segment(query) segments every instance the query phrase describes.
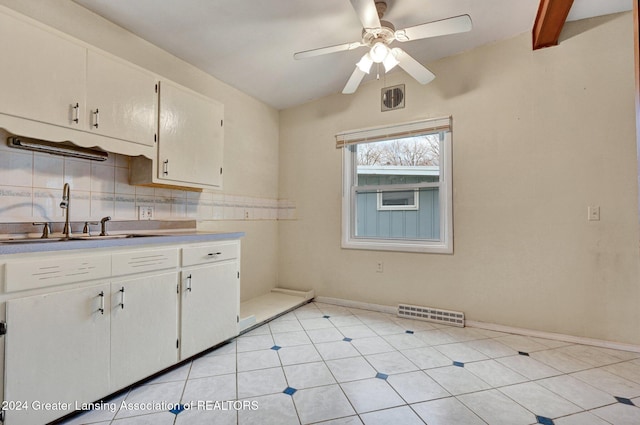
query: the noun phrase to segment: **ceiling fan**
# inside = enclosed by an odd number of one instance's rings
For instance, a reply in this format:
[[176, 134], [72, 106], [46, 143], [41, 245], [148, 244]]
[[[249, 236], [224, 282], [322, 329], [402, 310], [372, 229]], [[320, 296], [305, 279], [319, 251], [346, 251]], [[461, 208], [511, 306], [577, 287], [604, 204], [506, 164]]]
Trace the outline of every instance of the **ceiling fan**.
[[342, 94], [350, 94], [355, 92], [365, 75], [369, 73], [373, 63], [383, 64], [386, 73], [397, 65], [422, 84], [426, 84], [434, 79], [435, 75], [400, 48], [389, 48], [390, 44], [394, 41], [404, 42], [470, 31], [472, 27], [472, 22], [469, 15], [462, 15], [441, 20], [422, 24], [398, 30], [388, 21], [381, 20], [387, 8], [386, 0], [350, 0], [351, 4], [356, 12], [363, 26], [361, 41], [353, 42], [294, 53], [294, 59], [302, 59], [337, 52], [351, 50], [361, 47], [368, 47], [369, 51], [361, 58], [343, 90]]

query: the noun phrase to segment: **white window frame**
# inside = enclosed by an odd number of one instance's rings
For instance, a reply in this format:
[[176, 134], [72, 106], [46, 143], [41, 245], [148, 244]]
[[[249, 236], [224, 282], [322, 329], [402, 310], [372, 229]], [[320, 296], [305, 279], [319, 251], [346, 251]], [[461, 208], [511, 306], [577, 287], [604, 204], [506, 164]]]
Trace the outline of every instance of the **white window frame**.
[[[452, 173], [452, 140], [451, 117], [432, 120], [427, 120], [398, 125], [361, 130], [337, 134], [338, 147], [343, 148], [342, 232], [342, 248], [350, 249], [396, 251], [447, 254], [453, 254], [453, 218]], [[440, 238], [436, 240], [359, 237], [355, 235], [356, 223], [356, 191], [369, 190], [373, 187], [362, 186], [357, 188], [355, 184], [357, 180], [357, 156], [350, 145], [372, 141], [381, 141], [393, 138], [384, 136], [385, 132], [399, 134], [396, 138], [407, 136], [406, 132], [401, 131], [406, 128], [410, 128], [414, 135], [441, 133], [440, 148], [440, 160], [439, 181], [435, 183], [423, 183], [409, 186], [405, 189], [414, 189], [418, 187], [439, 187], [440, 227]], [[349, 143], [348, 136], [358, 134], [358, 141]], [[398, 185], [396, 189], [402, 189], [404, 185]]]
[[405, 210], [407, 211], [412, 210], [419, 210], [419, 190], [413, 188], [413, 203], [405, 205], [383, 205], [383, 194], [385, 193], [397, 191], [408, 192], [408, 190], [399, 190], [395, 189], [393, 190], [382, 190], [378, 191], [377, 196], [377, 210], [381, 211], [385, 211], [396, 210], [394, 211]]

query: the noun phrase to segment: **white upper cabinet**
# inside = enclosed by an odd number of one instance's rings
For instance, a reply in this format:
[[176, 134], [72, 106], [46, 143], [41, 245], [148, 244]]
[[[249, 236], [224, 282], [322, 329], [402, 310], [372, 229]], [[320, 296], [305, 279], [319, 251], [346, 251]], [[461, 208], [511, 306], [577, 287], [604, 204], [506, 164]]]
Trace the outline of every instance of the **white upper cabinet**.
[[147, 72], [119, 59], [89, 50], [87, 62], [87, 104], [88, 112], [85, 116], [86, 125], [92, 132], [149, 146], [154, 146], [156, 135], [157, 111], [157, 81], [153, 74]]
[[157, 172], [158, 179], [176, 183], [185, 182], [220, 188], [222, 184], [223, 128], [224, 109], [222, 104], [167, 81], [162, 81], [160, 86], [159, 137], [158, 157], [159, 165]]
[[60, 126], [81, 128], [80, 120], [86, 108], [85, 101], [86, 73], [86, 48], [50, 32], [0, 12], [0, 56], [2, 63], [0, 70], [0, 112], [11, 116], [26, 117], [33, 120]]

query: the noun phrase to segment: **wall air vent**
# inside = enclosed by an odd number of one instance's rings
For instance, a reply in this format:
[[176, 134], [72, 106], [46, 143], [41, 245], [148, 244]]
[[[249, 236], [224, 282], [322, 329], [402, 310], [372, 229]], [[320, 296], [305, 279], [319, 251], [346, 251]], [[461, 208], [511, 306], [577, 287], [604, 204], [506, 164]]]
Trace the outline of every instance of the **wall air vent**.
[[384, 88], [381, 91], [381, 112], [404, 108], [405, 106], [405, 84]]
[[398, 317], [428, 321], [443, 324], [461, 327], [465, 327], [464, 318], [464, 313], [427, 307], [402, 304], [398, 305]]
[[108, 157], [108, 153], [102, 150], [85, 148], [64, 142], [57, 143], [17, 136], [7, 137], [7, 143], [9, 147], [57, 155], [100, 161], [105, 161]]

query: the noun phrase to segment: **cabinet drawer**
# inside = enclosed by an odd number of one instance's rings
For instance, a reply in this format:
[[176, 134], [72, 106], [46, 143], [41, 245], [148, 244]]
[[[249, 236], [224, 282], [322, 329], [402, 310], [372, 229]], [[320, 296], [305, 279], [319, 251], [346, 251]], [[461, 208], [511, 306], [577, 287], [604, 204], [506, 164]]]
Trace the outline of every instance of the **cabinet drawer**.
[[80, 282], [109, 277], [111, 270], [111, 263], [109, 254], [99, 256], [90, 256], [51, 258], [46, 260], [6, 262], [5, 271], [6, 292], [11, 292], [57, 285]]
[[172, 268], [176, 268], [178, 264], [178, 248], [164, 248], [160, 249], [133, 251], [118, 253], [112, 255], [112, 275], [116, 276], [162, 270]]
[[232, 242], [219, 243], [203, 246], [182, 248], [182, 266], [189, 266], [199, 264], [210, 263], [228, 260], [238, 258], [239, 254], [239, 245], [237, 241]]

